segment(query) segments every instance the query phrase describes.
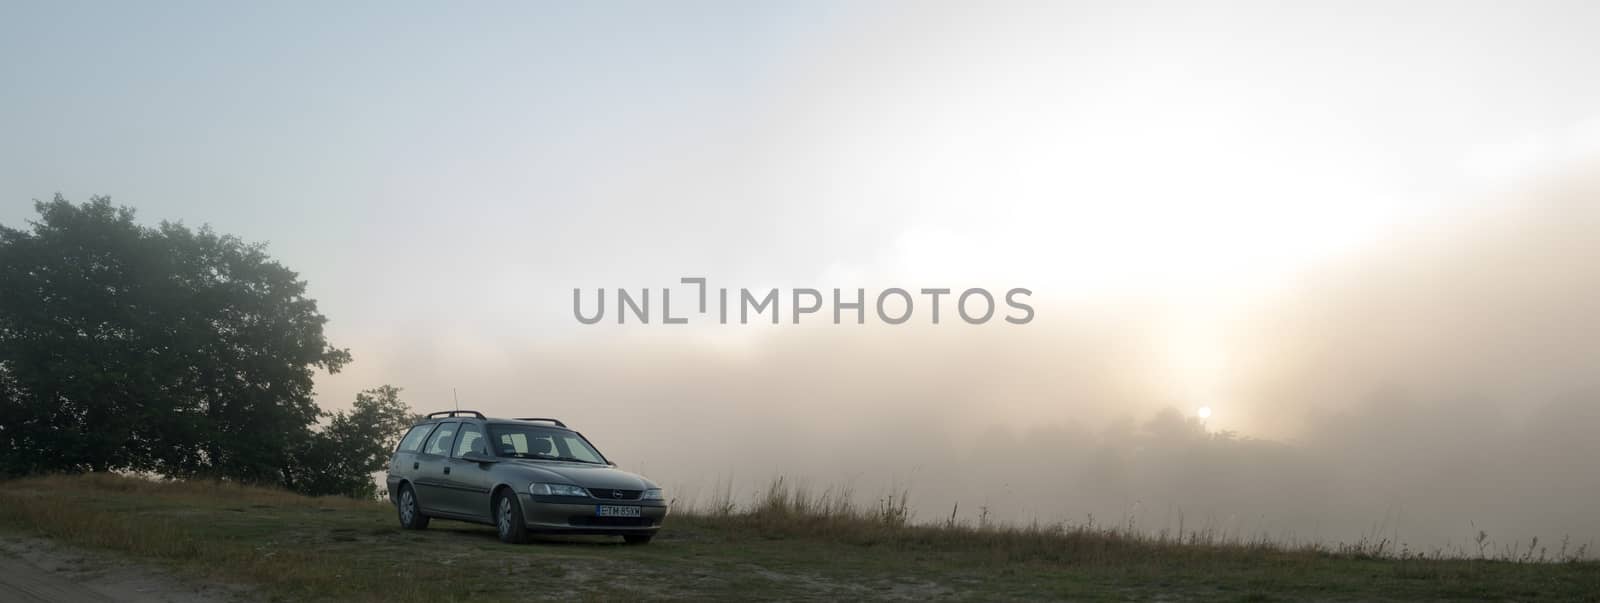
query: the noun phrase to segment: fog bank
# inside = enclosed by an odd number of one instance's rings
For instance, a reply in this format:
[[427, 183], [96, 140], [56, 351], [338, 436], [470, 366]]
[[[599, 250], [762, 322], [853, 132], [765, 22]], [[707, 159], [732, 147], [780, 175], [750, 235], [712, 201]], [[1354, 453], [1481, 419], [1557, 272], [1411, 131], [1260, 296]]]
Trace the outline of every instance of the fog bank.
[[[1043, 299], [1033, 324], [708, 327], [594, 325], [539, 342], [512, 337], [440, 342], [426, 333], [396, 330], [373, 372], [404, 376], [415, 407], [432, 410], [443, 384], [459, 384], [466, 406], [502, 415], [557, 415], [585, 432], [617, 462], [661, 481], [685, 504], [708, 504], [727, 485], [736, 497], [748, 497], [779, 475], [821, 489], [849, 487], [864, 501], [905, 490], [920, 520], [946, 518], [957, 504], [963, 520], [1134, 523], [1150, 530], [1207, 528], [1285, 540], [1387, 538], [1421, 549], [1473, 550], [1479, 529], [1499, 548], [1538, 537], [1554, 551], [1567, 536], [1575, 547], [1600, 536], [1592, 501], [1600, 499], [1598, 378], [1600, 337], [1590, 309], [1600, 294], [1599, 197], [1595, 177], [1571, 177], [1482, 204], [1469, 214], [1400, 231], [1361, 252], [1303, 271], [1289, 284], [1218, 313], [1197, 314], [1187, 298], [1126, 297], [1064, 303]], [[1217, 358], [1197, 365], [1215, 373], [1197, 381], [1177, 350], [1206, 349]], [[1217, 409], [1209, 423], [1193, 416], [1201, 403]], [[1206, 341], [1193, 341], [1196, 321], [1204, 321]]]

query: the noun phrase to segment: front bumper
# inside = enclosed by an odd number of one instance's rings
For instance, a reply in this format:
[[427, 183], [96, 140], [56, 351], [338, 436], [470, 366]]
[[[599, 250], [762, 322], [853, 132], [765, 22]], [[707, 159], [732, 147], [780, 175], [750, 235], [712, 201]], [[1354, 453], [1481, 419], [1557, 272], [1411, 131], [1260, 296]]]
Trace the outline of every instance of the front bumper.
[[[649, 534], [659, 530], [668, 512], [667, 504], [657, 501], [609, 501], [598, 499], [586, 500], [557, 497], [535, 496], [521, 492], [519, 496], [526, 526], [530, 531], [550, 533], [581, 534]], [[598, 517], [595, 509], [601, 505], [639, 507], [641, 517]]]

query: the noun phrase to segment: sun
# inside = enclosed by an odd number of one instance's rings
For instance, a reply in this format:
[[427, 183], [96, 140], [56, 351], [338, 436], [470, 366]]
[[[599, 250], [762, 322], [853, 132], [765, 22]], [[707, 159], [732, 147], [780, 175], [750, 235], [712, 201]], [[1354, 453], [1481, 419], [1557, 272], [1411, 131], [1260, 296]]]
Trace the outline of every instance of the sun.
[[1197, 416], [1202, 419], [1209, 419], [1212, 415], [1212, 409], [1208, 406], [1201, 406], [1196, 412]]

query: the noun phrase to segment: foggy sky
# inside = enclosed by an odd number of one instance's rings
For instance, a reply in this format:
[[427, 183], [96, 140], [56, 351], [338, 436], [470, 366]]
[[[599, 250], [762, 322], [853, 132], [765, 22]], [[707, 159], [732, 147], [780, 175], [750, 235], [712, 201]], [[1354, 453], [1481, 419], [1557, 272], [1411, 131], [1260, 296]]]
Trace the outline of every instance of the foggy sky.
[[[256, 240], [305, 278], [354, 365], [318, 379], [318, 403], [337, 410], [364, 388], [394, 383], [417, 410], [449, 408], [452, 393], [492, 415], [557, 415], [585, 431], [609, 456], [670, 486], [683, 501], [704, 500], [719, 482], [749, 493], [779, 474], [823, 488], [848, 483], [864, 498], [904, 488], [924, 520], [987, 506], [1002, 520], [1136, 520], [1155, 529], [1184, 522], [1292, 538], [1351, 539], [1379, 531], [1423, 547], [1460, 543], [1482, 528], [1497, 541], [1597, 538], [1596, 406], [1597, 182], [1600, 147], [1600, 13], [1592, 3], [1150, 3], [811, 3], [787, 5], [709, 2], [682, 4], [272, 5], [54, 3], [0, 7], [0, 223], [16, 226], [31, 215], [29, 200], [109, 194], [150, 222], [171, 218]], [[732, 288], [1030, 287], [1039, 316], [1027, 326], [583, 326], [571, 318], [571, 289], [667, 287], [690, 275]], [[1201, 405], [1216, 412], [1202, 427], [1193, 416]]]
[[[1173, 301], [1126, 299], [1099, 307], [1065, 304], [1041, 307], [1039, 320], [1027, 326], [799, 326], [768, 328], [739, 343], [596, 324], [607, 337], [505, 346], [501, 361], [464, 378], [478, 385], [515, 371], [519, 377], [497, 389], [474, 389], [473, 396], [506, 413], [522, 411], [521, 398], [582, 425], [609, 454], [672, 485], [682, 500], [706, 503], [727, 480], [745, 497], [779, 474], [820, 489], [850, 485], [863, 500], [904, 489], [923, 519], [942, 517], [958, 502], [969, 520], [985, 506], [997, 521], [1124, 521], [1130, 516], [1151, 529], [1207, 526], [1280, 538], [1353, 540], [1373, 533], [1421, 548], [1463, 546], [1481, 529], [1495, 542], [1587, 543], [1600, 533], [1591, 502], [1600, 496], [1596, 431], [1600, 423], [1600, 339], [1591, 317], [1600, 288], [1595, 227], [1600, 225], [1600, 180], [1580, 169], [1482, 204], [1458, 222], [1432, 229], [1398, 231], [1360, 254], [1308, 268], [1279, 292], [1254, 299], [1219, 325], [1231, 377], [1208, 426], [1193, 418], [1193, 402], [1160, 383]], [[401, 369], [426, 379], [429, 359]], [[1210, 439], [1232, 423], [1232, 438]]]

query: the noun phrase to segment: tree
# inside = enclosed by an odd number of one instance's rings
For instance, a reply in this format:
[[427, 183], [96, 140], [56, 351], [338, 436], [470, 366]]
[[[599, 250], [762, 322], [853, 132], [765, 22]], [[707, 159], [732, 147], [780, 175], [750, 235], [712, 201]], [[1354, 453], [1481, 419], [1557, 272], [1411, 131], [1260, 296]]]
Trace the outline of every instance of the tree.
[[173, 476], [211, 476], [249, 482], [285, 483], [285, 471], [308, 445], [320, 412], [312, 400], [313, 369], [336, 372], [350, 360], [349, 352], [329, 346], [322, 331], [325, 321], [296, 273], [268, 257], [263, 245], [165, 221], [156, 229], [135, 224], [133, 209], [113, 206], [106, 196], [76, 206], [58, 195], [50, 202], [35, 202], [39, 217], [27, 231], [0, 226], [0, 448], [0, 473], [21, 474], [55, 471], [142, 470]]
[[311, 437], [296, 462], [286, 474], [286, 486], [308, 495], [343, 495], [358, 498], [374, 498], [377, 494], [373, 473], [383, 470], [402, 433], [416, 418], [399, 397], [401, 389], [388, 385], [358, 393], [351, 413], [337, 412], [327, 427]]

